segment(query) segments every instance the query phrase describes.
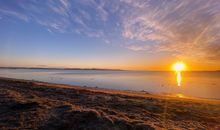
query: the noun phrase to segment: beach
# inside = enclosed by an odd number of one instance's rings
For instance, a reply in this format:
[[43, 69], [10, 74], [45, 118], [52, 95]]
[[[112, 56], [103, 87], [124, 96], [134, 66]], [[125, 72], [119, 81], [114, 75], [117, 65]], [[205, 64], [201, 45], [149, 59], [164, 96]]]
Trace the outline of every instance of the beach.
[[220, 101], [216, 100], [189, 98], [185, 97], [181, 98], [161, 95], [155, 95], [145, 92], [124, 91], [75, 86], [56, 84], [27, 80], [22, 80], [6, 78], [0, 78], [0, 130], [6, 130], [15, 129], [22, 130], [27, 129], [38, 130], [76, 130], [80, 129], [115, 130], [138, 130], [171, 129], [220, 129]]

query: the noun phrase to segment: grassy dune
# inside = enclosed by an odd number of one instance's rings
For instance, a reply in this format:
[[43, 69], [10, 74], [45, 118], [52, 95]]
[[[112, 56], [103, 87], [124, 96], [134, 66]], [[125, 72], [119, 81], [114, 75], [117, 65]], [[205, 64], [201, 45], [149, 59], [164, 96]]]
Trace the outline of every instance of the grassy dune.
[[220, 101], [196, 99], [178, 98], [153, 95], [140, 92], [136, 92], [118, 91], [72, 86], [52, 84], [33, 81], [17, 80], [14, 79], [0, 78], [0, 130], [17, 129], [22, 129], [58, 130], [76, 130], [81, 129], [116, 130], [123, 129], [127, 130], [131, 129], [137, 130], [148, 129], [146, 130], [161, 129], [220, 129]]

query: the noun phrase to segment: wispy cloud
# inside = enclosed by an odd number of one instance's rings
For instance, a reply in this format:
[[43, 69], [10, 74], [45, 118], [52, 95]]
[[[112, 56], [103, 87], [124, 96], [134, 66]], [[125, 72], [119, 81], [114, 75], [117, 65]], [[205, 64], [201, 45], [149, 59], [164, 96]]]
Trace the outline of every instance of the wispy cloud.
[[125, 3], [132, 7], [139, 8], [145, 8], [149, 6], [149, 0], [120, 0], [120, 2]]
[[[0, 9], [0, 14], [8, 16], [14, 16], [20, 19], [21, 20], [26, 21], [24, 22], [28, 22], [29, 19], [28, 16], [25, 15], [17, 12], [6, 9]], [[1, 18], [2, 18], [2, 17], [1, 16]]]
[[[73, 32], [79, 35], [104, 39], [111, 39], [111, 44], [117, 38], [123, 41], [135, 41], [134, 44], [124, 44], [123, 46], [128, 49], [136, 51], [170, 52], [174, 55], [182, 58], [187, 57], [193, 59], [206, 59], [217, 62], [220, 60], [220, 5], [220, 1], [216, 0], [110, 0], [82, 0], [78, 1], [64, 0], [52, 1], [54, 0], [48, 0], [43, 3], [36, 1], [30, 1], [24, 2], [14, 1], [13, 7], [5, 2], [0, 4], [0, 16], [2, 19], [7, 18], [14, 17], [27, 22], [31, 21], [39, 24], [46, 28], [50, 32], [59, 32], [57, 33]], [[104, 40], [105, 43], [109, 43]]]
[[[193, 1], [189, 0], [165, 1], [160, 2], [156, 0], [149, 0], [145, 8], [136, 7], [132, 8], [133, 12], [123, 16], [123, 29], [122, 34], [124, 38], [140, 41], [146, 41], [146, 44], [153, 42], [159, 43], [155, 45], [158, 51], [166, 51], [173, 52], [177, 56], [182, 57], [195, 58], [199, 59], [204, 58], [212, 60], [220, 60], [220, 52], [216, 50], [220, 49], [220, 37], [220, 28], [219, 24], [220, 20], [220, 2], [215, 0], [201, 0]], [[133, 4], [130, 0], [127, 4]]]
[[128, 49], [134, 51], [143, 51], [150, 50], [150, 46], [148, 45], [131, 45], [127, 46]]
[[66, 9], [70, 7], [70, 5], [69, 0], [60, 0], [60, 1]]
[[[36, 1], [31, 1], [23, 2], [15, 1], [15, 6], [14, 8], [10, 7], [11, 6], [6, 3], [4, 3], [0, 6], [6, 7], [6, 9], [4, 8], [0, 9], [0, 14], [2, 17], [6, 16], [10, 16], [6, 18], [14, 17], [18, 18], [27, 22], [31, 20], [33, 22], [35, 22], [45, 27], [52, 32], [58, 32], [62, 33], [69, 32], [77, 32], [86, 36], [91, 37], [97, 37], [95, 38], [101, 37], [104, 33], [103, 34], [103, 29], [102, 27], [108, 18], [108, 13], [104, 8], [105, 4], [104, 0], [102, 3], [102, 1], [98, 2], [93, 0], [78, 1], [60, 0], [56, 1], [50, 0], [43, 3]], [[89, 8], [90, 11], [88, 11], [88, 6]], [[98, 15], [95, 14], [97, 13]]]
[[81, 0], [80, 3], [89, 7], [95, 10], [98, 15], [98, 19], [102, 20], [103, 21], [104, 21], [108, 20], [108, 16], [109, 14], [107, 10], [105, 9], [106, 8], [104, 7], [109, 8], [105, 6], [108, 6], [107, 3], [107, 1], [105, 0], [98, 1], [94, 0]]

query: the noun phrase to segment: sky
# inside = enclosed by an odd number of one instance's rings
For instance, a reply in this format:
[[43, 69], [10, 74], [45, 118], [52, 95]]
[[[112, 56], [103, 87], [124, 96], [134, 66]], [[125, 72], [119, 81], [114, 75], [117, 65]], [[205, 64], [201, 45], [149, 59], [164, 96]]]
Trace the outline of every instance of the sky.
[[78, 68], [103, 68], [133, 70], [170, 70], [172, 64], [178, 61], [183, 61], [187, 66], [187, 70], [220, 70], [220, 0], [6, 0], [0, 0], [0, 66], [9, 67], [55, 67]]

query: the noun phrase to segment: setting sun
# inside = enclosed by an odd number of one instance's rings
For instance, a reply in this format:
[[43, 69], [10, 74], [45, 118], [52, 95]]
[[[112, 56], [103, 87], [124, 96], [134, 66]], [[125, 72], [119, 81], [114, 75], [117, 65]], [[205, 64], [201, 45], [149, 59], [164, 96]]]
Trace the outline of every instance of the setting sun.
[[173, 70], [177, 71], [178, 72], [185, 70], [185, 64], [181, 62], [178, 62], [173, 65]]

